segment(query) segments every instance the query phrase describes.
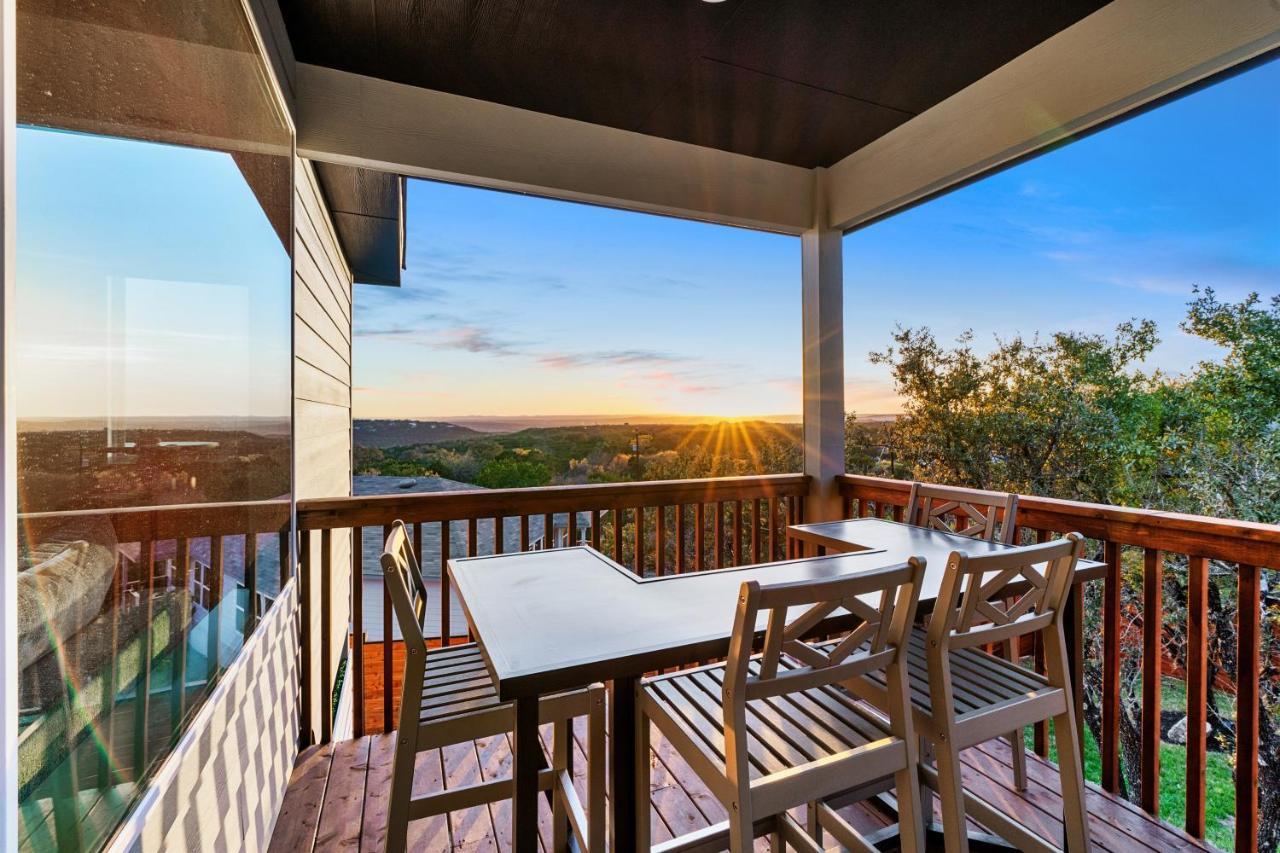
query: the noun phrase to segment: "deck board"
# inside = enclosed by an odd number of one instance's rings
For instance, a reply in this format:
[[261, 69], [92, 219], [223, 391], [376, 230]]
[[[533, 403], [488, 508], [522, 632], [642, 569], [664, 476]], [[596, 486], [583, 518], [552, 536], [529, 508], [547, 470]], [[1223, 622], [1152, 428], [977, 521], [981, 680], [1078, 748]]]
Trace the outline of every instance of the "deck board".
[[[299, 757], [270, 848], [281, 852], [382, 850], [394, 735], [375, 735], [308, 750]], [[1021, 794], [1013, 790], [1009, 746], [995, 740], [964, 752], [962, 770], [966, 785], [1052, 839], [1061, 837], [1060, 798], [1057, 793], [1057, 767], [1033, 754], [1027, 755], [1029, 790]], [[724, 819], [725, 811], [673, 748], [655, 730], [651, 755], [651, 823], [654, 842], [701, 828]], [[1213, 850], [1208, 845], [1150, 817], [1137, 807], [1090, 784], [1087, 796], [1093, 840], [1097, 851]], [[510, 802], [502, 802], [410, 823], [408, 848], [412, 851], [509, 851]], [[472, 783], [510, 773], [511, 754], [510, 738], [502, 735], [418, 755], [414, 794]], [[869, 806], [852, 805], [841, 811], [858, 829], [870, 832], [887, 824], [884, 815]], [[585, 720], [575, 721], [574, 783], [585, 799]], [[541, 850], [550, 853], [550, 809], [540, 796], [539, 835]], [[549, 755], [551, 742], [549, 726], [539, 732]], [[767, 839], [757, 839], [756, 850], [765, 853], [770, 849]]]

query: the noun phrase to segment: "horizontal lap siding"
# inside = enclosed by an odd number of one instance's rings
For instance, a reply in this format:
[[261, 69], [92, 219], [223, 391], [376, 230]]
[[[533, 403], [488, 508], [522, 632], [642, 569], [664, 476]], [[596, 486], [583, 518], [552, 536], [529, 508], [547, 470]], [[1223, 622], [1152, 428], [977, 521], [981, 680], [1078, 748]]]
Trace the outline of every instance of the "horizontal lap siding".
[[[313, 172], [299, 160], [296, 170], [295, 227], [295, 491], [299, 499], [350, 495], [351, 473], [351, 313], [352, 279], [337, 242]], [[346, 642], [348, 622], [348, 583], [351, 558], [350, 532], [334, 531], [331, 547], [331, 576], [330, 667], [335, 671]], [[311, 587], [312, 649], [321, 647], [320, 567], [321, 535], [312, 533], [311, 552], [316, 559]], [[321, 730], [319, 714], [329, 707], [329, 696], [321, 694], [326, 680], [316, 676], [310, 705], [313, 710], [312, 728], [318, 738]], [[318, 653], [312, 663], [318, 676], [323, 662]]]

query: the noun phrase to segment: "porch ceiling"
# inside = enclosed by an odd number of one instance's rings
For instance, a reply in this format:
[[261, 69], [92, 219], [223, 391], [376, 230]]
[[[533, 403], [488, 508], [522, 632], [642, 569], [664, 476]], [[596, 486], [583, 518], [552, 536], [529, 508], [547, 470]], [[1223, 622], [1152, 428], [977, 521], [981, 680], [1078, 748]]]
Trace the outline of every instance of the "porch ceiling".
[[367, 0], [280, 0], [293, 51], [301, 62], [803, 167], [828, 166], [872, 142], [1104, 5], [1103, 0], [1060, 0], [1032, 4], [1021, 0], [983, 0], [946, 4], [926, 0], [874, 3], [839, 0], [733, 0], [719, 3], [667, 0], [621, 3], [611, 0], [430, 0], [414, 3]]

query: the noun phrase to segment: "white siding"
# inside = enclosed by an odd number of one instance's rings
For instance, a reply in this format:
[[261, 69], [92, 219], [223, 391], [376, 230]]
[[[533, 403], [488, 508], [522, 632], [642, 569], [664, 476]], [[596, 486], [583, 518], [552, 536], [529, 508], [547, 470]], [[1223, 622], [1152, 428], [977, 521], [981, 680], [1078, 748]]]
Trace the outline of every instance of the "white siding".
[[[338, 243], [313, 169], [300, 159], [295, 164], [295, 360], [295, 494], [299, 499], [350, 495], [351, 491], [351, 341], [352, 277]], [[335, 671], [346, 641], [349, 620], [348, 589], [351, 555], [351, 535], [334, 535], [332, 541], [332, 641], [330, 663]], [[317, 563], [312, 586], [312, 648], [318, 648], [321, 639], [319, 589], [320, 535], [312, 534], [311, 549]], [[331, 697], [321, 694], [321, 678], [314, 678], [312, 729], [317, 740], [321, 731], [321, 714], [331, 707]], [[318, 674], [322, 663], [318, 653], [312, 663]]]

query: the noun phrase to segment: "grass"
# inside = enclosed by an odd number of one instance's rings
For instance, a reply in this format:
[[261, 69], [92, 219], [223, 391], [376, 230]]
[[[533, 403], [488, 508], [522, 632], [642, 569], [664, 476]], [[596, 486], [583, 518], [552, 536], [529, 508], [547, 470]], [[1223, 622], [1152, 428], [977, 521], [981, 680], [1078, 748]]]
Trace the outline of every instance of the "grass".
[[[1234, 820], [1235, 809], [1233, 772], [1229, 758], [1222, 753], [1208, 752], [1206, 762], [1206, 840], [1220, 849], [1231, 850], [1234, 844]], [[1181, 829], [1185, 825], [1186, 747], [1180, 744], [1162, 743], [1160, 757], [1160, 818]], [[1101, 764], [1100, 751], [1091, 731], [1086, 728], [1084, 766], [1086, 780], [1101, 783]], [[1181, 681], [1165, 679], [1162, 689], [1162, 704], [1166, 710], [1185, 710], [1185, 690]], [[1049, 735], [1049, 760], [1057, 762], [1057, 751], [1051, 724]], [[1033, 749], [1032, 729], [1026, 730], [1026, 746], [1029, 751]]]

